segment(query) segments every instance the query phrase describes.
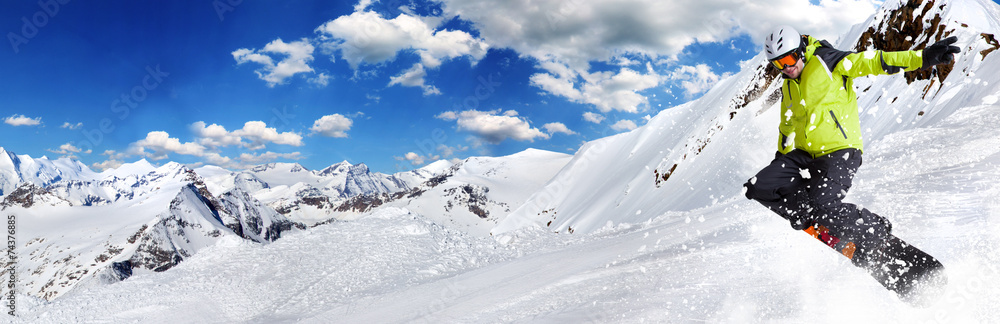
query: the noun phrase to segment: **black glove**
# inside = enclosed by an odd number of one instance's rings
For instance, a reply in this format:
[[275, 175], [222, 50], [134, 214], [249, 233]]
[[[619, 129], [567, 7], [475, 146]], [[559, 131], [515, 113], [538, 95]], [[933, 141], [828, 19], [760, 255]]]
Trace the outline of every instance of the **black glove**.
[[960, 53], [960, 47], [950, 45], [958, 41], [956, 36], [951, 36], [926, 47], [923, 52], [922, 57], [923, 63], [922, 68], [924, 69], [929, 68], [935, 65], [949, 63], [954, 60], [954, 54]]

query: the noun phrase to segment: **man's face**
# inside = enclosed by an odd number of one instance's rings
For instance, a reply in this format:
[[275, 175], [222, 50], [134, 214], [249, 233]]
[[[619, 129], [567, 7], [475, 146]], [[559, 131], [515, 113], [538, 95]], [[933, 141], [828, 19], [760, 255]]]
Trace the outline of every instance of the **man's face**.
[[804, 67], [804, 60], [800, 59], [793, 65], [786, 66], [786, 68], [782, 70], [786, 77], [793, 79], [798, 79], [801, 74]]

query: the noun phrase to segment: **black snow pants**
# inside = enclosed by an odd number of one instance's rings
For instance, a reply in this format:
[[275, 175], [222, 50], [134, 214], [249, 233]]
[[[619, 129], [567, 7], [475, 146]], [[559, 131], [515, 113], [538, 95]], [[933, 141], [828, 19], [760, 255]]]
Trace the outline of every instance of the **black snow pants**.
[[860, 250], [865, 251], [875, 248], [890, 235], [891, 225], [888, 220], [867, 210], [842, 201], [850, 188], [855, 174], [862, 163], [862, 152], [856, 149], [844, 149], [815, 159], [805, 151], [797, 150], [778, 156], [745, 184], [747, 198], [757, 201], [789, 221], [792, 227], [797, 230], [802, 230], [812, 227], [824, 227], [829, 230], [829, 234], [845, 242], [853, 242]]

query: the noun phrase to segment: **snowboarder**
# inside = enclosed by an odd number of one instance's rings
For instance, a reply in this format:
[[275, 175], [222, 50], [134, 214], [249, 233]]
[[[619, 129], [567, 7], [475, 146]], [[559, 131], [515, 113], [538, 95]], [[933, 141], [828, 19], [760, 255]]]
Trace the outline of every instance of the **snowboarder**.
[[961, 50], [952, 44], [958, 40], [953, 36], [928, 46], [924, 50], [889, 52], [874, 50], [857, 53], [837, 50], [826, 41], [799, 34], [793, 27], [781, 26], [765, 39], [765, 54], [770, 63], [782, 72], [783, 78], [778, 147], [774, 160], [744, 185], [746, 198], [757, 201], [790, 222], [792, 228], [805, 231], [851, 259], [854, 265], [871, 270], [874, 265], [885, 261], [885, 247], [898, 240], [890, 234], [892, 226], [889, 220], [868, 210], [843, 201], [855, 174], [862, 163], [863, 145], [857, 97], [853, 88], [853, 79], [860, 76], [892, 74], [950, 63]]

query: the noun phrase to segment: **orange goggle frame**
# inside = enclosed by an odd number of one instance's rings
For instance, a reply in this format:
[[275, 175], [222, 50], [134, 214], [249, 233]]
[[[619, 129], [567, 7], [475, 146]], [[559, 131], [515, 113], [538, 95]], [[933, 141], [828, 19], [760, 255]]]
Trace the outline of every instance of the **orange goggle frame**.
[[796, 64], [800, 57], [799, 52], [793, 52], [776, 59], [772, 60], [771, 62], [777, 69], [782, 70], [789, 66]]

